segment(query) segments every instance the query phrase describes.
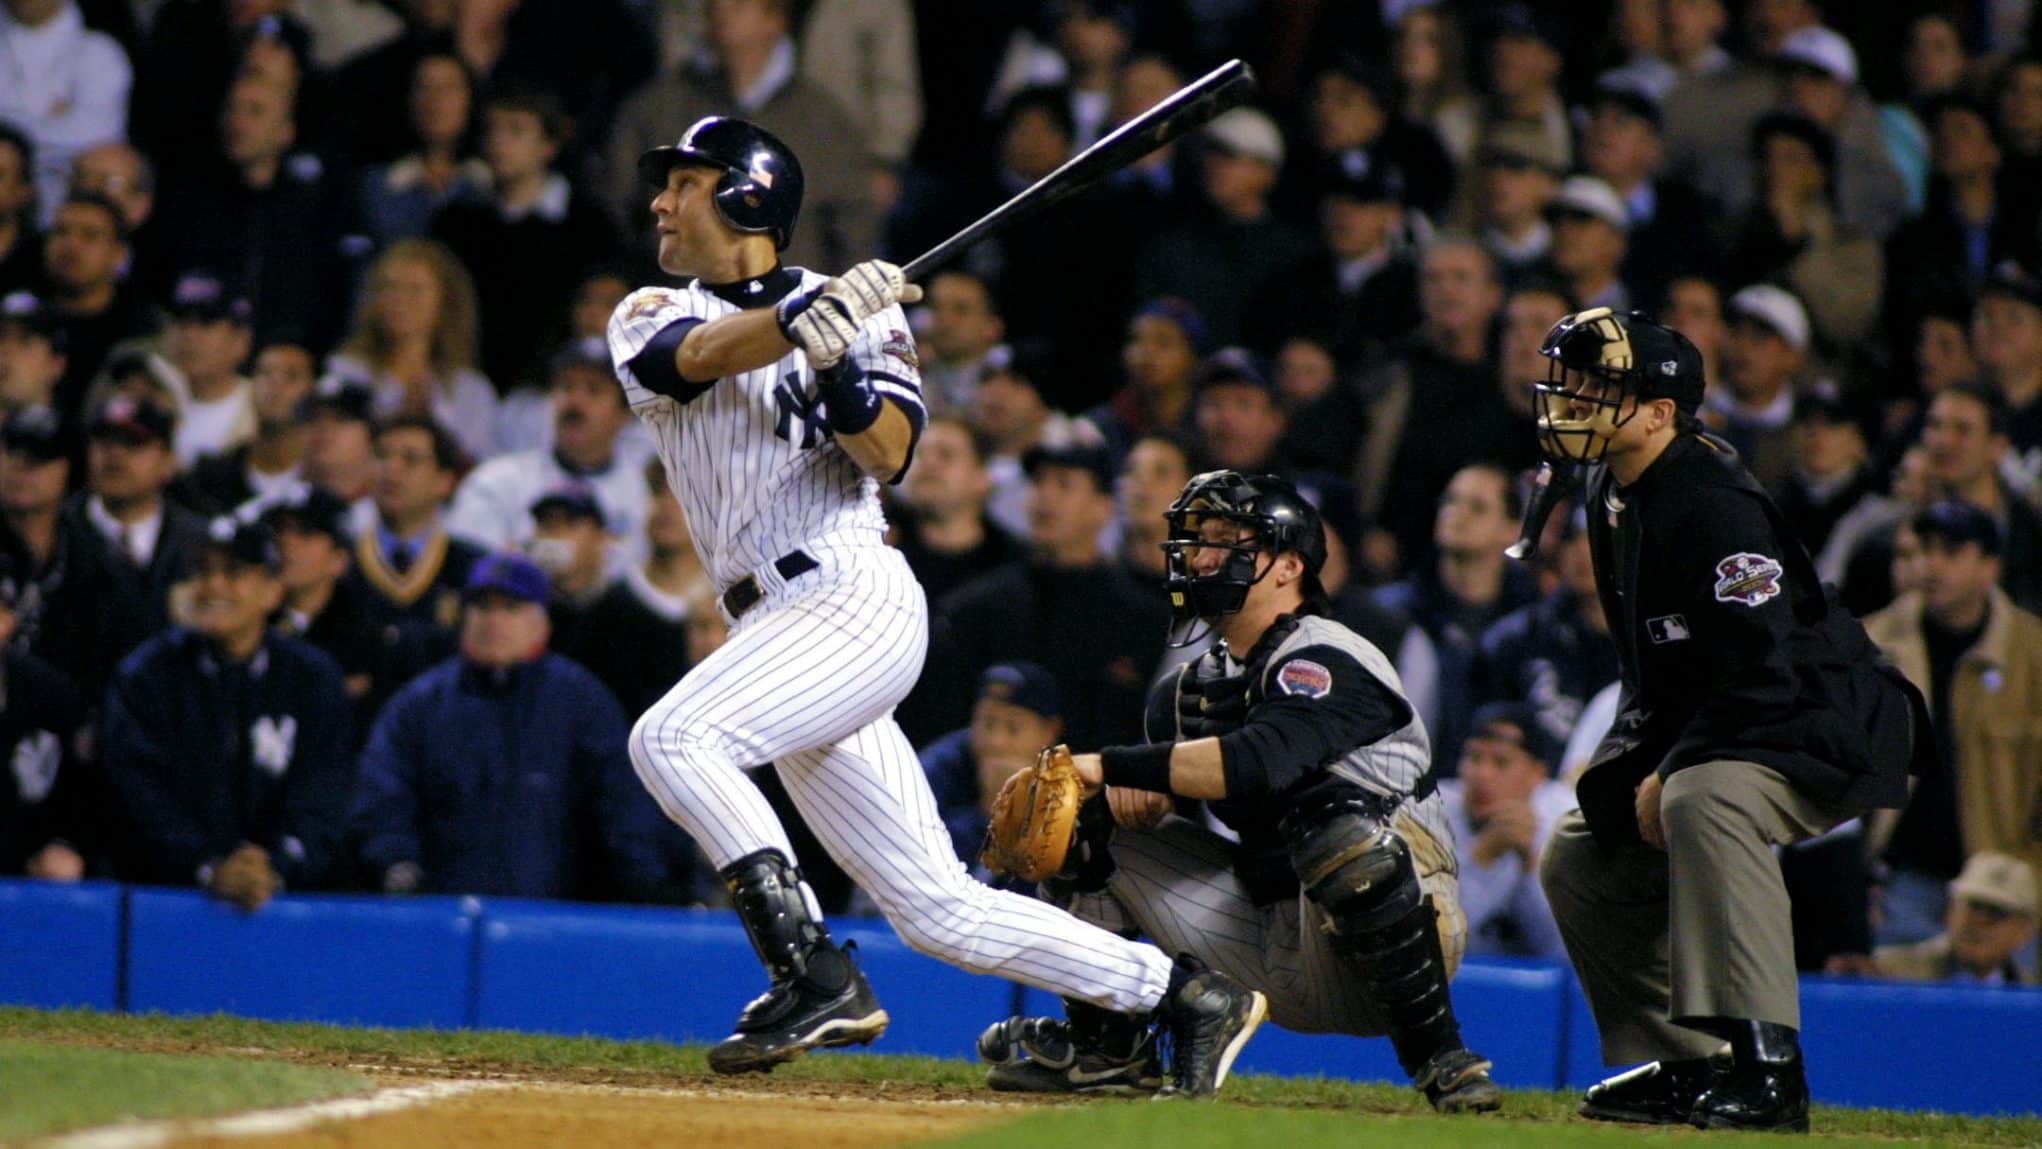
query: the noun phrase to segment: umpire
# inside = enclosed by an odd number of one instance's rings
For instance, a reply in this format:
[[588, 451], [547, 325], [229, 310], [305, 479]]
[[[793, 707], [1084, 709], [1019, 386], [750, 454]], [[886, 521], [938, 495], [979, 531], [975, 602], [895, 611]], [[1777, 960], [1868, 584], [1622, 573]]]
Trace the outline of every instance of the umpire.
[[1907, 797], [1909, 775], [1935, 763], [1922, 697], [1883, 661], [1858, 624], [1825, 590], [1772, 502], [1727, 446], [1703, 433], [1695, 415], [1705, 392], [1702, 357], [1688, 338], [1641, 315], [1599, 308], [1564, 317], [1547, 335], [1548, 380], [1535, 384], [1542, 450], [1558, 464], [1582, 464], [1596, 582], [1623, 671], [1620, 713], [1578, 784], [1579, 809], [1557, 824], [1540, 873], [1568, 951], [1596, 1017], [1606, 1063], [1651, 1062], [1590, 1088], [1580, 1112], [1595, 1119], [1719, 1128], [1807, 1131], [1809, 1098], [1798, 1040], [1800, 1020], [1789, 900], [1773, 850]]

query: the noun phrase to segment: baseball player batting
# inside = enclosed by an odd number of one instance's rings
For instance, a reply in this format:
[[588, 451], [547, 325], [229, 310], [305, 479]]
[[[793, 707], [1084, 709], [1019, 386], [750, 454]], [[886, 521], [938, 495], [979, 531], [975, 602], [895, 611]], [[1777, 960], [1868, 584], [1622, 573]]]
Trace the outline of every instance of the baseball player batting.
[[619, 304], [608, 329], [615, 370], [634, 411], [653, 431], [671, 486], [687, 511], [700, 557], [718, 586], [731, 637], [637, 721], [628, 747], [638, 774], [668, 816], [690, 832], [718, 868], [771, 982], [708, 1058], [717, 1073], [766, 1071], [811, 1049], [871, 1043], [888, 1021], [849, 949], [833, 943], [782, 827], [746, 770], [772, 763], [818, 839], [913, 948], [969, 970], [1010, 978], [1166, 1028], [1174, 1042], [1170, 1089], [1194, 1097], [1213, 1093], [1266, 1013], [1266, 999], [1225, 976], [1084, 923], [1044, 903], [974, 883], [956, 857], [915, 754], [891, 715], [919, 674], [927, 644], [926, 599], [901, 556], [884, 544], [878, 482], [899, 480], [925, 418], [916, 359], [900, 303], [921, 297], [893, 264], [867, 261], [834, 278], [778, 264], [802, 204], [802, 166], [781, 140], [745, 121], [710, 116], [640, 159], [641, 174], [654, 186], [660, 267], [689, 283], [639, 289]]

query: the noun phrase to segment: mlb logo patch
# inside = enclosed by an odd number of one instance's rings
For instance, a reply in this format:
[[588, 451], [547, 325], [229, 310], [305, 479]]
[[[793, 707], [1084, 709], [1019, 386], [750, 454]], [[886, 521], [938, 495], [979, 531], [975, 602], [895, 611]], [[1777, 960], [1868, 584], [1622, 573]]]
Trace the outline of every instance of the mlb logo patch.
[[1651, 642], [1655, 644], [1664, 644], [1686, 640], [1692, 636], [1683, 616], [1679, 614], [1670, 615], [1646, 619], [1646, 628]]
[[1777, 560], [1760, 554], [1741, 552], [1725, 558], [1716, 565], [1717, 580], [1714, 586], [1714, 596], [1718, 601], [1756, 607], [1780, 594], [1783, 568]]
[[1285, 694], [1316, 698], [1324, 697], [1330, 692], [1332, 677], [1330, 670], [1321, 664], [1308, 660], [1298, 659], [1285, 664], [1278, 672], [1277, 681], [1278, 689]]

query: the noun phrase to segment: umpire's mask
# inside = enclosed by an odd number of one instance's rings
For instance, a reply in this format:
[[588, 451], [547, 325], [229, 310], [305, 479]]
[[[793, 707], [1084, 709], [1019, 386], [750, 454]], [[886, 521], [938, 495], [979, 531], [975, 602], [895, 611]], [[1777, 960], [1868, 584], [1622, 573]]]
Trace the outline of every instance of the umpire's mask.
[[1682, 415], [1692, 415], [1700, 405], [1705, 385], [1700, 353], [1686, 337], [1638, 312], [1618, 314], [1605, 306], [1565, 316], [1549, 332], [1540, 351], [1550, 362], [1546, 380], [1533, 382], [1541, 450], [1550, 460], [1586, 463], [1600, 462], [1612, 438], [1637, 412], [1637, 402], [1661, 398], [1673, 400]]

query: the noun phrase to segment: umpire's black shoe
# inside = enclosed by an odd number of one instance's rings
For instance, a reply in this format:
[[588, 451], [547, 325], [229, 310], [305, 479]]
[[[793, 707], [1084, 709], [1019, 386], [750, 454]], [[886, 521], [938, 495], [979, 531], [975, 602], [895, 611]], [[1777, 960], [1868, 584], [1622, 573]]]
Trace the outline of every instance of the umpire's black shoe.
[[1689, 1121], [1699, 1128], [1804, 1133], [1809, 1131], [1809, 1093], [1796, 1029], [1775, 1023], [1717, 1018], [1697, 1027], [1728, 1038], [1731, 1048], [1731, 1064], [1696, 1101]]
[[1123, 1056], [1083, 1041], [1069, 1022], [1055, 1018], [1012, 1017], [991, 1025], [979, 1038], [977, 1047], [980, 1058], [990, 1064], [987, 1080], [990, 1089], [1005, 1092], [1134, 1094], [1157, 1092], [1165, 1083], [1155, 1028], [1143, 1026], [1133, 1048]]
[[862, 973], [848, 960], [853, 947], [847, 944], [842, 951], [840, 986], [834, 990], [806, 976], [778, 982], [743, 1010], [733, 1034], [710, 1049], [707, 1060], [712, 1071], [722, 1074], [765, 1072], [812, 1049], [870, 1044], [884, 1033], [889, 1020]]
[[1210, 1098], [1220, 1090], [1238, 1054], [1268, 1015], [1267, 998], [1216, 970], [1204, 969], [1182, 958], [1158, 1013], [1172, 1044], [1170, 1080], [1156, 1097]]
[[1588, 1090], [1578, 1113], [1588, 1119], [1645, 1124], [1687, 1124], [1699, 1097], [1715, 1083], [1721, 1071], [1721, 1063], [1710, 1059], [1687, 1059], [1653, 1062], [1602, 1081]]
[[1488, 1075], [1494, 1063], [1469, 1050], [1461, 1048], [1443, 1052], [1433, 1057], [1421, 1071], [1415, 1083], [1439, 1113], [1493, 1112], [1501, 1108], [1503, 1093]]

